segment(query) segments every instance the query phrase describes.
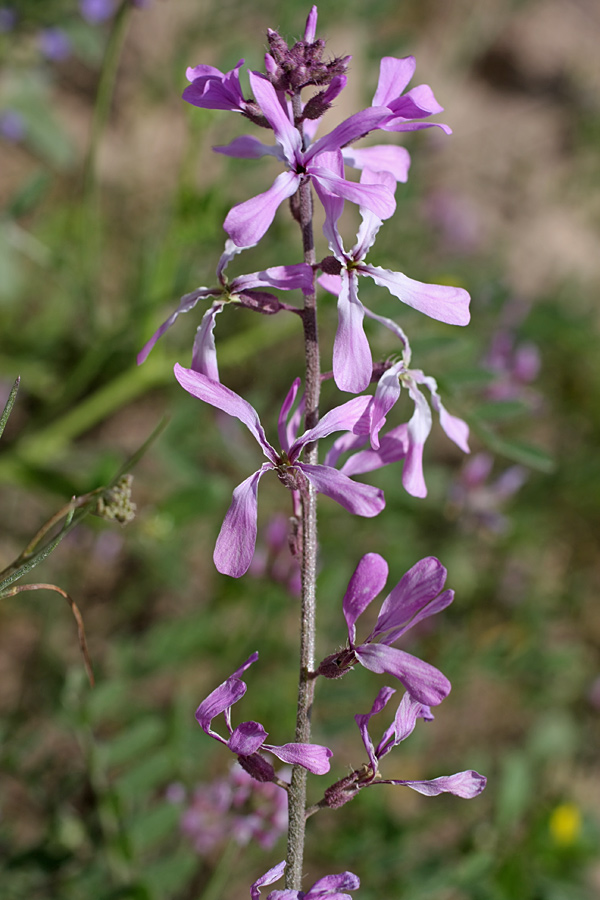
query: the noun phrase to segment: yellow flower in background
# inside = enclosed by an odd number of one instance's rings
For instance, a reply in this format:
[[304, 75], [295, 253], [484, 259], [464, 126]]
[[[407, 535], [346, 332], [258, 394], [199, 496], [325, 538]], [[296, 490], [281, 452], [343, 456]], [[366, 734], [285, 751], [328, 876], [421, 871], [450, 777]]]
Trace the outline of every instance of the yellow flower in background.
[[550, 817], [549, 823], [549, 827], [554, 843], [564, 846], [570, 845], [574, 843], [581, 833], [582, 821], [581, 813], [578, 807], [572, 803], [564, 803], [558, 805], [553, 811]]

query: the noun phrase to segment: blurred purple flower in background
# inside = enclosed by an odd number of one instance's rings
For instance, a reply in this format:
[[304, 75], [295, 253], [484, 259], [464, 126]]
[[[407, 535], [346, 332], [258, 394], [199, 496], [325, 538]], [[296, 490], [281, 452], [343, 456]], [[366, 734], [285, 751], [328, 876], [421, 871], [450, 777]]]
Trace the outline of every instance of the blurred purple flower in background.
[[12, 30], [16, 24], [17, 18], [17, 12], [11, 7], [2, 6], [0, 9], [0, 33], [4, 33]]
[[47, 59], [58, 62], [67, 58], [71, 52], [71, 42], [67, 35], [61, 28], [55, 27], [50, 27], [44, 29], [39, 32], [38, 39], [39, 47], [41, 52]]
[[25, 122], [22, 116], [18, 111], [11, 109], [7, 109], [0, 112], [0, 135], [7, 140], [14, 143], [21, 141], [24, 137], [26, 132]]
[[189, 797], [182, 784], [172, 784], [167, 790], [167, 800], [172, 803], [185, 804], [180, 821], [181, 830], [191, 842], [198, 853], [205, 854], [231, 838], [242, 847], [253, 841], [266, 850], [272, 849], [278, 839], [287, 829], [287, 796], [275, 783], [258, 783], [236, 763], [227, 777], [196, 786]]
[[439, 233], [441, 249], [450, 254], [468, 255], [476, 252], [481, 248], [483, 241], [481, 216], [472, 202], [468, 198], [453, 190], [439, 188], [430, 192], [423, 204], [423, 211], [426, 219]]
[[536, 392], [527, 386], [538, 377], [541, 366], [541, 359], [538, 345], [528, 341], [518, 344], [514, 332], [508, 328], [501, 328], [493, 337], [489, 351], [484, 360], [484, 365], [497, 376], [486, 392], [489, 399], [502, 401], [519, 400], [528, 403], [533, 407], [539, 406], [540, 399]]
[[462, 527], [473, 530], [481, 527], [497, 534], [506, 532], [510, 520], [501, 511], [504, 504], [519, 491], [527, 479], [529, 474], [523, 466], [515, 465], [508, 468], [494, 481], [487, 482], [493, 467], [494, 461], [492, 454], [481, 452], [473, 456], [464, 466], [459, 476], [451, 487], [449, 497], [453, 515], [460, 515]]
[[80, 0], [79, 6], [82, 17], [91, 24], [96, 24], [104, 21], [111, 17], [115, 10], [115, 0]]

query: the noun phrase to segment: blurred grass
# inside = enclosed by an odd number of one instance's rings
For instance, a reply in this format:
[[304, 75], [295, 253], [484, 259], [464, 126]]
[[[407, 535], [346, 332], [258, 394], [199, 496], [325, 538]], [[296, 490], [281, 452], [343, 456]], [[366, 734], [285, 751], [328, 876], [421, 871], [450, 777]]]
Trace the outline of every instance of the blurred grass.
[[[211, 550], [234, 485], [251, 472], [259, 454], [241, 431], [226, 432], [212, 414], [173, 384], [172, 365], [186, 362], [201, 310], [182, 317], [139, 369], [134, 356], [184, 292], [211, 282], [223, 243], [222, 220], [231, 205], [268, 182], [272, 167], [212, 157], [210, 147], [240, 133], [236, 118], [184, 107], [179, 99], [185, 67], [206, 61], [227, 70], [244, 54], [250, 67], [259, 67], [266, 26], [300, 37], [307, 9], [298, 4], [224, 2], [199, 8], [186, 0], [132, 10], [110, 112], [98, 151], [95, 191], [85, 194], [82, 180], [92, 113], [109, 24], [94, 29], [80, 21], [73, 2], [20, 3], [18, 31], [0, 36], [7, 63], [0, 84], [1, 107], [17, 108], [27, 123], [22, 144], [3, 144], [0, 286], [3, 338], [0, 374], [7, 391], [18, 373], [22, 387], [2, 441], [2, 558], [13, 559], [42, 521], [69, 498], [103, 484], [168, 410], [172, 424], [136, 470], [137, 520], [125, 530], [87, 521], [44, 564], [44, 574], [69, 590], [83, 610], [99, 686], [87, 689], [69, 612], [36, 596], [5, 600], [0, 608], [0, 805], [1, 898], [196, 898], [218, 865], [218, 852], [200, 859], [178, 832], [178, 808], [166, 802], [164, 789], [175, 780], [191, 787], [225, 772], [230, 761], [195, 725], [196, 704], [257, 648], [261, 659], [248, 674], [248, 692], [234, 717], [264, 721], [274, 743], [288, 741], [293, 729], [297, 607], [281, 586], [262, 576], [234, 582], [214, 572]], [[349, 868], [361, 875], [361, 900], [388, 895], [431, 900], [591, 900], [598, 894], [598, 690], [600, 634], [598, 592], [600, 374], [594, 294], [581, 266], [561, 275], [552, 246], [546, 249], [545, 268], [558, 274], [533, 285], [514, 267], [517, 209], [533, 200], [524, 187], [538, 178], [527, 164], [527, 153], [539, 163], [560, 122], [558, 182], [550, 168], [539, 206], [549, 213], [573, 199], [582, 211], [597, 181], [598, 110], [580, 85], [581, 71], [559, 73], [571, 91], [540, 85], [534, 53], [490, 70], [499, 36], [547, 22], [549, 3], [528, 19], [535, 4], [502, 2], [482, 10], [415, 2], [364, 4], [331, 0], [320, 11], [320, 27], [341, 53], [351, 43], [356, 108], [369, 103], [381, 55], [416, 53], [418, 80], [430, 81], [456, 131], [443, 151], [431, 132], [410, 136], [412, 178], [398, 190], [399, 212], [381, 231], [373, 260], [424, 280], [465, 284], [473, 294], [473, 323], [463, 332], [424, 320], [366, 282], [360, 285], [362, 301], [399, 320], [413, 339], [413, 364], [438, 378], [448, 410], [470, 420], [473, 449], [494, 452], [496, 473], [516, 461], [532, 469], [523, 489], [503, 507], [509, 527], [497, 533], [448, 499], [463, 461], [435, 427], [426, 451], [427, 499], [418, 502], [403, 492], [398, 468], [383, 470], [368, 480], [386, 489], [387, 508], [377, 520], [354, 520], [326, 500], [321, 504], [320, 654], [345, 641], [340, 599], [360, 554], [375, 549], [389, 559], [391, 585], [422, 555], [439, 556], [457, 598], [436, 624], [406, 645], [448, 674], [454, 688], [429, 727], [422, 726], [389, 762], [397, 777], [430, 777], [472, 767], [488, 774], [489, 787], [479, 800], [427, 799], [393, 787], [364, 791], [352, 805], [310, 819], [306, 868], [312, 878]], [[303, 365], [297, 324], [238, 313], [219, 317], [216, 332], [222, 378], [256, 405], [271, 435], [285, 390]], [[368, 710], [381, 680], [361, 671], [338, 683], [318, 685], [314, 737], [335, 749], [336, 778], [363, 761], [353, 714]], [[524, 312], [511, 328], [517, 342], [534, 341], [541, 352], [542, 372], [532, 386], [541, 403], [491, 401], [485, 392], [494, 378], [482, 360], [516, 296]], [[435, 187], [463, 191], [466, 141], [476, 220], [496, 238], [462, 251], [450, 250], [422, 204]], [[500, 120], [496, 161], [486, 157], [482, 106], [513, 114], [514, 145], [537, 109], [546, 127], [520, 157], [504, 156]], [[298, 260], [296, 233], [281, 214], [261, 246], [232, 262], [232, 273]], [[223, 897], [247, 896], [249, 884], [284, 855], [283, 841], [267, 856], [254, 845], [241, 850]], [[74, 55], [60, 64], [43, 63], [36, 52], [36, 28], [61, 22], [73, 40]], [[261, 483], [260, 525], [281, 508], [282, 495], [275, 478]], [[335, 304], [324, 297], [320, 327], [326, 369], [336, 324]], [[555, 824], [565, 805], [577, 811], [567, 840]], [[372, 328], [369, 335], [382, 359], [398, 349]], [[503, 212], [498, 232], [489, 224], [490, 204]], [[325, 383], [325, 403], [336, 403], [335, 390]], [[346, 221], [349, 246], [356, 221]], [[455, 110], [458, 84], [466, 97]]]

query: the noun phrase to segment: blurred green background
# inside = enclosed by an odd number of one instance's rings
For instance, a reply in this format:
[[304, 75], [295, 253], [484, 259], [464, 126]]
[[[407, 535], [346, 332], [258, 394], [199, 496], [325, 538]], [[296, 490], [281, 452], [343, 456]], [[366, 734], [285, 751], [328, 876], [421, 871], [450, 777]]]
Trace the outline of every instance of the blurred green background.
[[[235, 581], [215, 572], [211, 552], [233, 488], [257, 466], [260, 452], [246, 432], [225, 425], [173, 382], [173, 362], [188, 363], [201, 308], [180, 319], [139, 369], [134, 356], [184, 293], [212, 282], [223, 242], [222, 222], [230, 206], [268, 187], [277, 169], [272, 161], [227, 160], [209, 149], [245, 131], [239, 117], [189, 107], [180, 100], [188, 64], [261, 68], [267, 26], [294, 40], [302, 36], [308, 6], [249, 0], [156, 0], [136, 9], [125, 4], [101, 22], [87, 22], [75, 0], [19, 0], [0, 8], [0, 233], [1, 383], [5, 395], [18, 374], [22, 385], [0, 448], [0, 558], [7, 567], [43, 522], [72, 497], [106, 484], [167, 413], [170, 423], [134, 470], [135, 521], [125, 528], [88, 518], [64, 540], [33, 577], [66, 589], [83, 611], [97, 685], [87, 685], [70, 610], [57, 595], [36, 591], [0, 601], [0, 893], [3, 900], [26, 898], [182, 900], [247, 897], [250, 883], [285, 855], [284, 837], [272, 850], [221, 843], [199, 854], [179, 828], [183, 803], [174, 794], [227, 775], [231, 760], [194, 722], [196, 705], [256, 648], [261, 659], [247, 674], [248, 692], [232, 718], [263, 721], [274, 744], [292, 739], [294, 717], [297, 601], [270, 570]], [[371, 102], [381, 55], [417, 56], [415, 83], [430, 83], [455, 134], [449, 138], [434, 129], [401, 138], [414, 158], [408, 184], [397, 187], [398, 213], [382, 230], [369, 260], [426, 281], [462, 284], [472, 293], [472, 324], [464, 331], [424, 319], [363, 280], [360, 297], [378, 313], [395, 317], [413, 339], [413, 365], [438, 379], [448, 409], [471, 423], [473, 453], [491, 453], [492, 472], [480, 482], [436, 423], [425, 452], [428, 498], [418, 501], [405, 495], [397, 465], [368, 478], [385, 489], [388, 507], [376, 520], [357, 520], [326, 500], [321, 503], [318, 658], [343, 644], [342, 593], [361, 554], [380, 551], [390, 562], [390, 588], [421, 556], [437, 555], [448, 569], [455, 604], [403, 645], [444, 670], [454, 687], [435, 717], [385, 760], [387, 777], [422, 779], [474, 767], [489, 777], [488, 789], [475, 801], [423, 797], [393, 786], [365, 792], [339, 812], [322, 812], [308, 823], [307, 887], [319, 876], [349, 868], [362, 878], [360, 896], [444, 900], [590, 900], [600, 894], [600, 612], [598, 608], [600, 515], [600, 355], [597, 350], [600, 94], [597, 60], [600, 14], [594, 1], [378, 2], [328, 0], [319, 7], [319, 30], [332, 53], [353, 55], [348, 87], [332, 112], [331, 124]], [[303, 363], [299, 322], [227, 310], [215, 327], [222, 380], [254, 403], [272, 436], [280, 403]], [[333, 778], [313, 778], [311, 798], [365, 760], [353, 714], [367, 711], [384, 680], [364, 670], [318, 686], [313, 738], [334, 749]], [[282, 209], [262, 245], [235, 259], [230, 275], [300, 260], [297, 231]], [[260, 488], [259, 527], [288, 502], [273, 477]], [[329, 368], [336, 306], [324, 296], [320, 315], [324, 368]], [[398, 349], [374, 328], [369, 334], [380, 359]], [[349, 210], [344, 238], [351, 247], [358, 219]], [[372, 721], [374, 737], [388, 725], [385, 714]], [[328, 382], [324, 404], [339, 402]], [[396, 412], [398, 423], [410, 415], [408, 403]]]

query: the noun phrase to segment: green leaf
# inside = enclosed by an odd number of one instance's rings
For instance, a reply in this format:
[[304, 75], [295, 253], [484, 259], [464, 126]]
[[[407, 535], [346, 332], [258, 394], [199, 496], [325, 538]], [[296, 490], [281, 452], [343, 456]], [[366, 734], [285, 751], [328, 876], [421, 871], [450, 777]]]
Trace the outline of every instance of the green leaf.
[[5, 405], [4, 410], [0, 419], [0, 438], [3, 433], [14, 404], [19, 387], [20, 381], [20, 377], [17, 377], [11, 389], [9, 396]]
[[493, 422], [506, 420], [529, 413], [530, 409], [529, 405], [521, 401], [515, 400], [509, 401], [490, 401], [480, 405], [473, 411], [473, 416], [480, 419]]
[[157, 744], [165, 736], [165, 725], [162, 719], [155, 717], [145, 717], [135, 723], [132, 727], [121, 733], [114, 739], [102, 745], [102, 752], [107, 766], [112, 767], [121, 766], [133, 760], [137, 762], [139, 758], [143, 758], [146, 752]]
[[157, 752], [148, 757], [137, 762], [135, 768], [118, 777], [115, 781], [116, 788], [123, 795], [126, 800], [133, 801], [137, 798], [167, 783], [173, 776], [173, 762], [171, 753], [165, 749]]
[[165, 800], [151, 810], [143, 810], [125, 824], [127, 830], [137, 852], [145, 852], [169, 836], [177, 832], [181, 809], [176, 805]]

